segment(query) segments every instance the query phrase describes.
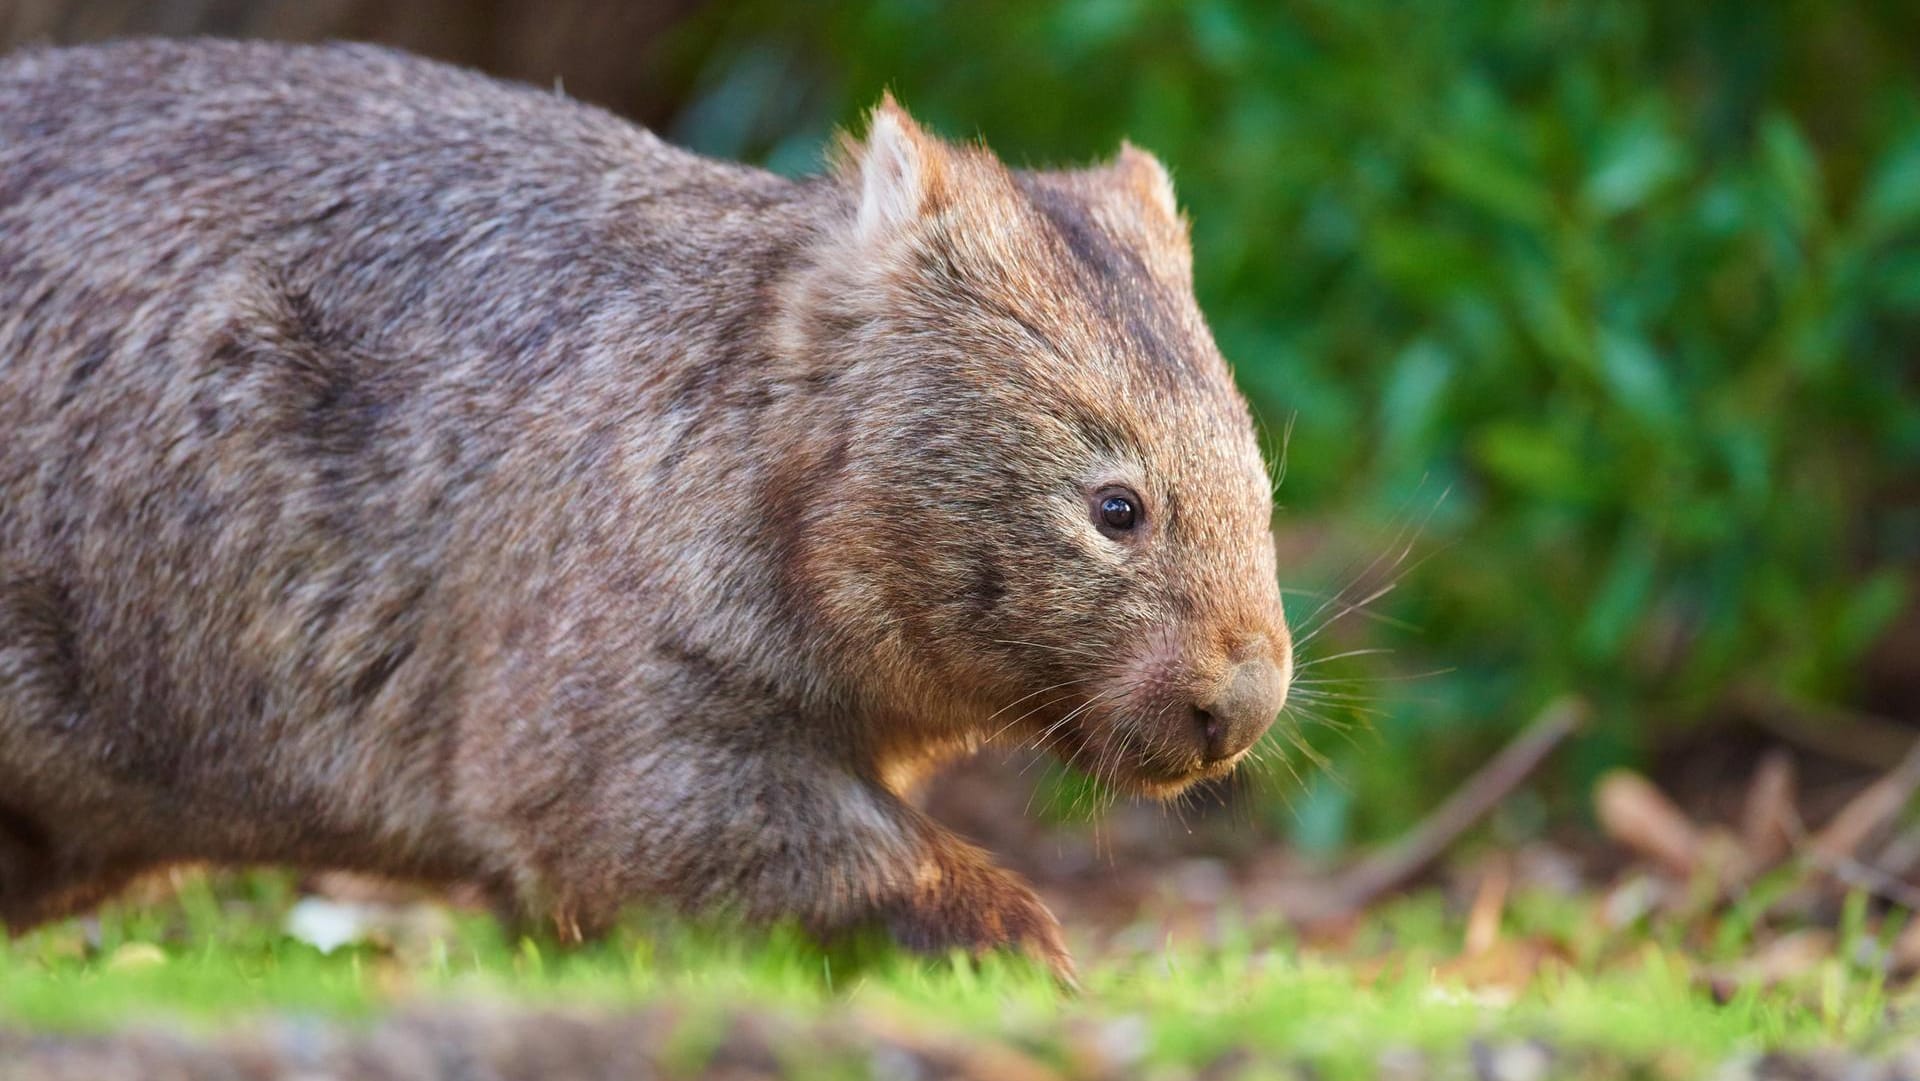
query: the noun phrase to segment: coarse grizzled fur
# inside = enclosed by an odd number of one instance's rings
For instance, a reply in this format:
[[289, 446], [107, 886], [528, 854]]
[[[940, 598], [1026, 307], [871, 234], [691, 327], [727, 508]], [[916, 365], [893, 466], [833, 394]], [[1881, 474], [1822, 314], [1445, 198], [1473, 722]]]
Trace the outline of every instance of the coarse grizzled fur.
[[[150, 41], [21, 53], [0, 62], [0, 919], [16, 930], [95, 902], [140, 872], [175, 861], [273, 862], [488, 884], [505, 908], [589, 933], [634, 898], [798, 920], [824, 933], [877, 924], [918, 949], [1018, 947], [1070, 972], [1056, 922], [1027, 887], [912, 809], [901, 794], [930, 765], [991, 738], [1034, 741], [1120, 785], [1158, 795], [1230, 769], [1279, 707], [1292, 661], [1275, 580], [1270, 491], [1248, 413], [1191, 297], [1189, 245], [1164, 170], [1138, 149], [1083, 172], [1011, 171], [982, 149], [937, 141], [888, 100], [828, 174], [799, 182], [685, 153], [596, 108], [374, 47]], [[1100, 493], [1118, 486], [1139, 504], [1141, 523], [1122, 534], [1102, 528]]]

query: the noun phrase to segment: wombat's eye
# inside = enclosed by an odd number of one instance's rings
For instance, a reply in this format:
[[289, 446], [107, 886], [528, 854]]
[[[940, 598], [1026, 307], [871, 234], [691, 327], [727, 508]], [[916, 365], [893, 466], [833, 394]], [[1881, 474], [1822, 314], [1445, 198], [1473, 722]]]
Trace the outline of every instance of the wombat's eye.
[[1102, 531], [1111, 534], [1124, 533], [1135, 529], [1141, 519], [1140, 500], [1134, 492], [1124, 488], [1110, 488], [1101, 490], [1095, 497], [1095, 518]]

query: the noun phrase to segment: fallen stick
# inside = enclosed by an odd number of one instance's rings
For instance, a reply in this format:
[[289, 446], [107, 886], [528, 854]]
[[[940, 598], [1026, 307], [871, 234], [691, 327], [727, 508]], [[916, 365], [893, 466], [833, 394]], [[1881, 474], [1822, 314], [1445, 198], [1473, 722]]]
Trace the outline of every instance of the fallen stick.
[[1920, 740], [1910, 741], [1904, 755], [1892, 770], [1860, 792], [1810, 839], [1812, 853], [1825, 860], [1850, 860], [1873, 836], [1892, 823], [1920, 787]]
[[1775, 749], [1762, 758], [1749, 785], [1742, 811], [1740, 834], [1741, 842], [1749, 856], [1752, 869], [1757, 870], [1775, 865], [1790, 852], [1798, 819], [1797, 777], [1793, 758], [1785, 750]]
[[[1920, 827], [1910, 826], [1897, 834], [1885, 845], [1871, 864], [1894, 877], [1903, 879], [1920, 866]], [[1920, 937], [1916, 937], [1916, 944], [1920, 944]], [[1920, 927], [1920, 920], [1915, 924]]]
[[1749, 688], [1736, 692], [1735, 700], [1745, 718], [1773, 736], [1839, 761], [1876, 769], [1908, 752], [1914, 741], [1909, 727], [1886, 718], [1823, 706], [1791, 701], [1761, 690]]
[[1848, 856], [1833, 856], [1811, 849], [1805, 856], [1808, 864], [1848, 887], [1914, 912], [1920, 912], [1920, 891], [1900, 878]]
[[1683, 879], [1691, 877], [1699, 868], [1704, 841], [1699, 827], [1648, 779], [1632, 770], [1614, 769], [1600, 779], [1594, 791], [1595, 814], [1606, 836], [1657, 864], [1668, 874]]
[[1506, 797], [1537, 768], [1552, 750], [1583, 724], [1590, 708], [1578, 697], [1564, 697], [1553, 702], [1521, 733], [1413, 829], [1395, 841], [1340, 872], [1325, 889], [1305, 891], [1297, 917], [1308, 920], [1329, 919], [1363, 908], [1381, 895], [1412, 878], [1441, 855], [1456, 839]]

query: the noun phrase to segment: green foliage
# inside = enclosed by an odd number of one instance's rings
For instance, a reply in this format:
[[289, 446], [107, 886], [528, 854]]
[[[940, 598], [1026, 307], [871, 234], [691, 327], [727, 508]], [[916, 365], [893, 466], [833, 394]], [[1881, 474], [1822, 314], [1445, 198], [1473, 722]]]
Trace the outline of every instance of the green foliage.
[[[1193, 222], [1199, 291], [1222, 346], [1272, 432], [1292, 426], [1281, 533], [1319, 540], [1283, 571], [1286, 586], [1338, 590], [1413, 523], [1422, 526], [1382, 611], [1417, 629], [1345, 622], [1312, 644], [1320, 654], [1385, 645], [1397, 655], [1344, 668], [1385, 700], [1377, 735], [1334, 751], [1376, 827], [1407, 816], [1549, 698], [1572, 690], [1594, 701], [1601, 719], [1577, 756], [1588, 777], [1750, 685], [1823, 701], [1846, 696], [1859, 658], [1908, 598], [1920, 534], [1910, 483], [1920, 468], [1920, 103], [1909, 63], [1920, 21], [1905, 4], [1290, 2], [884, 3], [833, 6], [746, 3], [694, 24], [670, 55], [700, 60], [677, 137], [705, 150], [810, 170], [832, 125], [852, 126], [884, 87], [949, 136], [979, 135], [1014, 162], [1062, 163], [1107, 156], [1126, 135], [1168, 162]], [[1436, 668], [1449, 672], [1404, 684], [1378, 680]], [[1388, 557], [1357, 588], [1371, 592]]]

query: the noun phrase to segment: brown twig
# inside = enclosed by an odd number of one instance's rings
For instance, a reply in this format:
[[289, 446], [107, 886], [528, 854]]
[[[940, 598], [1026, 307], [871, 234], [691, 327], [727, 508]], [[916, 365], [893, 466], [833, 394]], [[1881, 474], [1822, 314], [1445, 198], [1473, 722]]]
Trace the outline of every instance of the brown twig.
[[1309, 919], [1327, 919], [1354, 912], [1415, 875], [1443, 853], [1462, 834], [1523, 782], [1553, 749], [1583, 724], [1589, 709], [1583, 699], [1568, 697], [1554, 701], [1520, 734], [1413, 829], [1394, 842], [1345, 869], [1326, 889], [1312, 891], [1312, 901], [1297, 915]]
[[1839, 761], [1878, 769], [1906, 754], [1914, 741], [1911, 728], [1886, 718], [1819, 705], [1790, 701], [1770, 693], [1749, 689], [1738, 693], [1735, 700], [1741, 714], [1759, 727], [1781, 739]]
[[1682, 879], [1692, 876], [1700, 866], [1703, 840], [1699, 827], [1647, 778], [1628, 769], [1615, 769], [1600, 779], [1594, 793], [1595, 813], [1606, 835], [1643, 857], [1651, 859], [1668, 873]]
[[1810, 849], [1820, 857], [1833, 860], [1850, 859], [1876, 834], [1892, 822], [1920, 788], [1920, 740], [1909, 739], [1904, 755], [1893, 769], [1858, 794], [1811, 838]]
[[1490, 861], [1476, 888], [1467, 921], [1462, 953], [1467, 956], [1483, 955], [1492, 950], [1499, 942], [1501, 925], [1511, 884], [1512, 874], [1507, 860], [1503, 858]]
[[1920, 866], [1920, 827], [1910, 826], [1900, 832], [1886, 843], [1872, 864], [1889, 874], [1903, 878]]
[[1920, 890], [1903, 880], [1850, 857], [1825, 855], [1817, 851], [1809, 850], [1805, 855], [1808, 864], [1831, 876], [1845, 885], [1911, 911], [1920, 912]]
[[1920, 911], [1920, 891], [1896, 874], [1857, 859], [1854, 854], [1898, 815], [1920, 787], [1920, 740], [1911, 740], [1898, 765], [1853, 798], [1817, 834], [1807, 835], [1795, 819], [1790, 825], [1794, 832], [1796, 852], [1805, 865], [1823, 872], [1841, 883], [1911, 910]]
[[1781, 749], [1774, 749], [1761, 760], [1750, 783], [1743, 806], [1741, 822], [1741, 840], [1756, 870], [1774, 865], [1787, 855], [1793, 843], [1793, 828], [1797, 818], [1797, 783], [1795, 767], [1791, 755]]

